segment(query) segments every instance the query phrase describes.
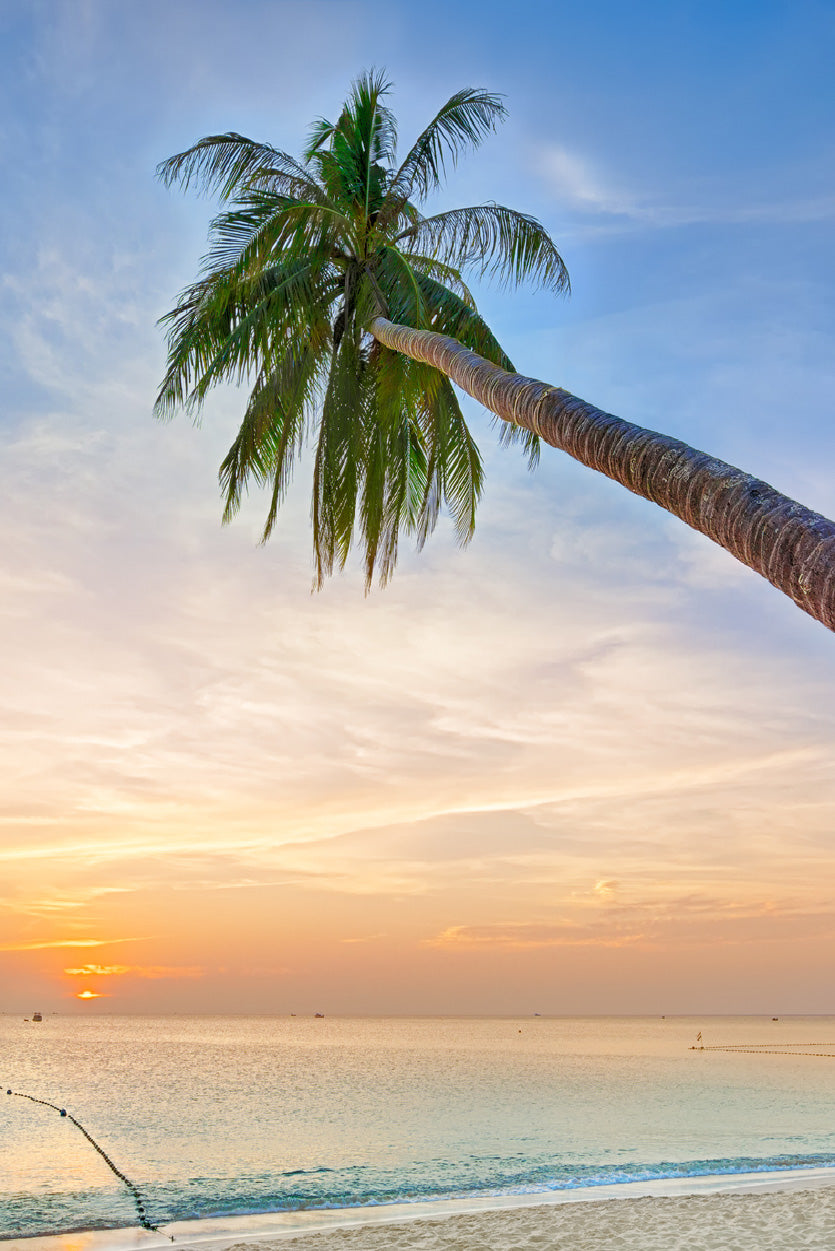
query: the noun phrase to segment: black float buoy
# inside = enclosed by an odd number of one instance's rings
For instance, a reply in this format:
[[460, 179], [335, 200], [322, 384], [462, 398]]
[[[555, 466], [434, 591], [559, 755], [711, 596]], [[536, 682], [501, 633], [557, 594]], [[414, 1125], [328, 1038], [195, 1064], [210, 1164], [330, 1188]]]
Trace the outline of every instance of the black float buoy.
[[[48, 1107], [58, 1112], [62, 1118], [67, 1118], [78, 1130], [103, 1159], [115, 1176], [124, 1184], [131, 1196], [136, 1207], [140, 1223], [144, 1229], [154, 1232], [159, 1232], [159, 1227], [155, 1225], [149, 1220], [140, 1191], [117, 1167], [103, 1148], [97, 1143], [80, 1122], [65, 1109], [46, 1100], [42, 1100], [30, 1095], [18, 1093], [18, 1097], [25, 1099], [33, 1103]], [[17, 1093], [9, 1089], [6, 1094], [11, 1095]], [[173, 1243], [174, 1235], [167, 1235]]]

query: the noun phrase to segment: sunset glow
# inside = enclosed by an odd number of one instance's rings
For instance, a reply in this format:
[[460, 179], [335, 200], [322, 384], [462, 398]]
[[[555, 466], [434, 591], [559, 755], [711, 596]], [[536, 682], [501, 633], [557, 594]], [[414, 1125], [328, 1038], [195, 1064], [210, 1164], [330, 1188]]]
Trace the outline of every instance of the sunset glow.
[[[447, 521], [420, 555], [406, 542], [392, 584], [366, 596], [359, 560], [313, 595], [307, 456], [272, 540], [259, 544], [269, 495], [255, 491], [225, 527], [216, 474], [242, 418], [244, 389], [213, 392], [197, 429], [187, 414], [163, 424], [150, 416], [166, 358], [158, 320], [198, 270], [214, 202], [162, 188], [153, 167], [201, 136], [229, 129], [299, 152], [312, 117], [332, 115], [360, 68], [386, 65], [405, 146], [450, 93], [471, 82], [505, 94], [508, 124], [453, 169], [438, 206], [498, 201], [538, 215], [555, 237], [573, 278], [571, 300], [472, 282], [479, 305], [518, 369], [740, 465], [829, 516], [835, 516], [831, 131], [819, 98], [830, 82], [799, 22], [761, 17], [756, 39], [719, 15], [711, 39], [675, 5], [600, 22], [517, 11], [516, 52], [503, 48], [504, 12], [444, 11], [445, 40], [426, 22], [351, 5], [248, 5], [211, 3], [161, 6], [153, 38], [138, 5], [46, 5], [8, 20], [5, 90], [15, 168], [4, 191], [3, 335], [2, 649], [0, 855], [0, 1009], [104, 1012], [111, 1013], [404, 1013], [829, 1012], [835, 935], [835, 638], [765, 583], [684, 525], [549, 447], [534, 474], [472, 401], [462, 404], [484, 454], [486, 487], [473, 543], [463, 551]], [[554, 92], [554, 47], [570, 46], [571, 90]]]

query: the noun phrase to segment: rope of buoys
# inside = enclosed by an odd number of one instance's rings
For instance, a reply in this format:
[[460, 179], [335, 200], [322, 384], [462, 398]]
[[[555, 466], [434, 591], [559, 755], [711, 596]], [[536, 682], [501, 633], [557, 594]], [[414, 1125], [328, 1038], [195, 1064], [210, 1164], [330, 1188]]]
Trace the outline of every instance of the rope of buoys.
[[[704, 1049], [721, 1049], [725, 1050], [736, 1049], [771, 1049], [775, 1044], [770, 1042], [769, 1043], [719, 1044], [705, 1044]], [[797, 1043], [782, 1041], [778, 1044], [781, 1048], [816, 1047], [835, 1047], [835, 1042], [828, 1040], [827, 1041], [805, 1042], [797, 1042]]]
[[[158, 1233], [162, 1232], [159, 1226], [154, 1224], [148, 1219], [143, 1198], [138, 1188], [115, 1164], [104, 1149], [96, 1141], [79, 1121], [66, 1110], [51, 1102], [20, 1092], [7, 1089], [7, 1095], [22, 1098], [37, 1104], [51, 1108], [70, 1121], [100, 1155], [114, 1174], [124, 1185], [130, 1193], [136, 1208], [140, 1225], [147, 1231]], [[176, 1240], [172, 1235], [166, 1235], [172, 1243]]]
[[[696, 1051], [725, 1052], [740, 1054], [807, 1056], [819, 1058], [835, 1058], [835, 1052], [821, 1052], [786, 1050], [762, 1047], [758, 1045], [745, 1046], [739, 1045], [693, 1045], [688, 1049]], [[831, 1044], [816, 1044], [820, 1045], [833, 1045]], [[803, 1044], [807, 1045], [817, 1045], [815, 1044]]]

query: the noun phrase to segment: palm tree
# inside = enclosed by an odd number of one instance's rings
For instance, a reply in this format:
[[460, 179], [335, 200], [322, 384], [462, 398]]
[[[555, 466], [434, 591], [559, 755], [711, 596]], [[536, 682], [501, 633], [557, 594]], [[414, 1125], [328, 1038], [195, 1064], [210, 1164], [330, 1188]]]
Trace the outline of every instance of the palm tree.
[[377, 71], [358, 78], [336, 122], [314, 122], [302, 159], [233, 133], [204, 138], [159, 166], [162, 182], [218, 193], [225, 206], [211, 224], [210, 246], [201, 274], [162, 321], [168, 326], [168, 365], [155, 410], [166, 417], [182, 406], [196, 414], [210, 389], [219, 382], [249, 382], [252, 389], [239, 432], [220, 468], [226, 522], [236, 513], [250, 481], [272, 489], [263, 538], [269, 537], [302, 447], [315, 437], [312, 515], [317, 584], [344, 564], [355, 539], [363, 545], [367, 586], [392, 575], [401, 533], [414, 535], [421, 548], [446, 504], [462, 543], [471, 538], [482, 484], [482, 462], [451, 385], [452, 381], [500, 418], [503, 442], [520, 443], [534, 466], [543, 440], [672, 512], [761, 574], [829, 628], [835, 630], [835, 524], [782, 495], [764, 482], [673, 439], [604, 413], [559, 388], [518, 375], [477, 308], [464, 276], [469, 272], [514, 284], [525, 280], [558, 293], [570, 289], [566, 266], [543, 226], [530, 216], [493, 203], [424, 215], [417, 206], [442, 185], [446, 169], [494, 130], [507, 112], [497, 95], [464, 88], [443, 105], [398, 166], [396, 120], [385, 102], [390, 86]]

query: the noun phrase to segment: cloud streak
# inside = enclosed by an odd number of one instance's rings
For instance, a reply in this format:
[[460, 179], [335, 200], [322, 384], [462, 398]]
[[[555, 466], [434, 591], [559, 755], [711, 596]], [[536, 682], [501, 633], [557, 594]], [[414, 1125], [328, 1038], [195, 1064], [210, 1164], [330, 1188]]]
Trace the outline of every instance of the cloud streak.
[[606, 935], [568, 924], [560, 925], [539, 925], [519, 922], [512, 924], [473, 926], [452, 926], [425, 942], [429, 946], [447, 948], [481, 949], [492, 948], [520, 951], [534, 949], [568, 947], [618, 948], [638, 944], [645, 937], [641, 933]]
[[87, 964], [79, 967], [68, 967], [63, 970], [66, 975], [71, 976], [123, 977], [128, 976], [152, 980], [171, 979], [189, 979], [205, 977], [207, 970], [198, 966], [144, 966]]
[[[621, 229], [669, 229], [691, 225], [738, 226], [762, 224], [785, 226], [831, 222], [835, 216], [835, 194], [815, 194], [792, 198], [765, 196], [760, 202], [746, 198], [747, 188], [742, 190], [731, 183], [708, 188], [701, 201], [663, 202], [656, 188], [648, 188], [643, 193], [621, 186], [590, 157], [560, 145], [546, 142], [531, 159], [533, 164], [557, 201], [563, 202], [589, 218], [621, 219]], [[617, 229], [613, 221], [608, 229]]]
[[0, 951], [9, 952], [18, 952], [59, 949], [86, 949], [147, 940], [137, 937], [121, 937], [117, 938], [94, 939], [90, 938], [67, 938], [50, 940], [9, 943], [0, 944]]

